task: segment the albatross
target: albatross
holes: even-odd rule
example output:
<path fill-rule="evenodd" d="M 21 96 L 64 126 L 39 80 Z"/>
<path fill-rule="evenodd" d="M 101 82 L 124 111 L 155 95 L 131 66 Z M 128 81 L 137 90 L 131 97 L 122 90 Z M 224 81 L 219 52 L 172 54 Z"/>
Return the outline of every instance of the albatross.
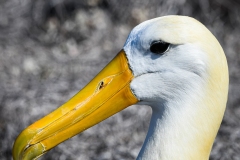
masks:
<path fill-rule="evenodd" d="M 14 160 L 24 160 L 37 159 L 55 146 L 133 104 L 148 105 L 152 107 L 152 115 L 147 136 L 136 160 L 208 160 L 213 143 L 220 126 L 226 106 L 229 80 L 227 62 L 223 49 L 212 33 L 202 24 L 193 18 L 185 16 L 165 16 L 146 21 L 135 27 L 130 33 L 122 49 L 110 63 L 78 93 L 60 107 L 23 130 L 16 140 L 13 147 L 13 156 Z"/>

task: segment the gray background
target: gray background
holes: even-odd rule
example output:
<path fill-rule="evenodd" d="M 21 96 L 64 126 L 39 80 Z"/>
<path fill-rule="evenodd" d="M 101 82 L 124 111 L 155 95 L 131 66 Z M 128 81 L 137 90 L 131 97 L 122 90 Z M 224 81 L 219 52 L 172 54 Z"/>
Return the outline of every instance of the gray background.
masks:
<path fill-rule="evenodd" d="M 122 47 L 131 29 L 141 22 L 154 17 L 172 14 L 186 15 L 194 17 L 207 26 L 220 42 L 226 54 L 229 66 L 230 80 L 229 98 L 226 112 L 221 127 L 214 144 L 210 160 L 240 160 L 240 56 L 239 52 L 240 48 L 240 17 L 239 19 L 240 1 L 234 0 L 202 0 L 198 2 L 189 0 L 170 0 L 166 1 L 160 0 L 121 0 L 86 0 L 0 0 L 0 160 L 11 159 L 11 149 L 17 135 L 27 126 L 59 106 L 71 97 L 98 73 L 117 53 Z M 130 160 L 136 158 L 146 134 L 151 113 L 151 109 L 146 106 L 132 106 L 92 128 L 59 145 L 46 154 L 42 159 L 57 160 L 86 160 L 123 159 Z"/>

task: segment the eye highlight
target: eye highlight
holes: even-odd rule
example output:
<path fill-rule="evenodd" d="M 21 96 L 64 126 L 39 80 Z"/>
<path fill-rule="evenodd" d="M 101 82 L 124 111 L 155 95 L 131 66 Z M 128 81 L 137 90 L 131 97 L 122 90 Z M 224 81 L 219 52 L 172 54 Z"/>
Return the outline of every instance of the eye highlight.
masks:
<path fill-rule="evenodd" d="M 156 54 L 164 54 L 169 48 L 170 44 L 160 40 L 158 41 L 153 41 L 150 46 L 150 51 Z"/>

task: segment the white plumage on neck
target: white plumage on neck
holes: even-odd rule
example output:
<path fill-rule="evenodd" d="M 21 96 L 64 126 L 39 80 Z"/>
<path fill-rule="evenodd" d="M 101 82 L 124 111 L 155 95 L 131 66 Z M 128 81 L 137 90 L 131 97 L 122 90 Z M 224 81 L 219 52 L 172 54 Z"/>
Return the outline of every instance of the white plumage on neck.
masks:
<path fill-rule="evenodd" d="M 153 111 L 148 133 L 145 141 L 138 157 L 139 160 L 171 160 L 176 159 L 180 160 L 197 159 L 201 160 L 208 159 L 213 143 L 221 122 L 226 105 L 228 89 L 228 72 L 226 60 L 223 50 L 213 35 L 200 23 L 192 18 L 181 16 L 165 16 L 167 17 L 158 18 L 144 22 L 133 29 L 128 38 L 124 46 L 125 51 L 131 68 L 135 77 L 131 83 L 131 90 L 140 101 L 140 104 L 146 104 L 151 106 Z M 155 40 L 161 40 L 171 44 L 170 49 L 163 55 L 156 55 L 149 50 L 150 43 Z"/>

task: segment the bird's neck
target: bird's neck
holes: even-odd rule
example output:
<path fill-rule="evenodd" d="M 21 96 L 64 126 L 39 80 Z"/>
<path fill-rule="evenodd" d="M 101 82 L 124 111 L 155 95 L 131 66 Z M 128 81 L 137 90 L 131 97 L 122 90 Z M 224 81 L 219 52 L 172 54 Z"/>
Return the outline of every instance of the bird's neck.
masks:
<path fill-rule="evenodd" d="M 171 160 L 169 159 L 187 160 L 191 159 L 198 160 L 205 160 L 209 159 L 210 152 L 215 138 L 221 122 L 224 110 L 220 111 L 216 113 L 215 106 L 210 106 L 209 100 L 207 98 L 203 99 L 192 101 L 194 100 L 188 101 L 174 102 L 165 106 L 160 106 L 152 107 L 153 113 L 150 124 L 148 133 L 145 141 L 137 159 L 138 160 Z"/>

